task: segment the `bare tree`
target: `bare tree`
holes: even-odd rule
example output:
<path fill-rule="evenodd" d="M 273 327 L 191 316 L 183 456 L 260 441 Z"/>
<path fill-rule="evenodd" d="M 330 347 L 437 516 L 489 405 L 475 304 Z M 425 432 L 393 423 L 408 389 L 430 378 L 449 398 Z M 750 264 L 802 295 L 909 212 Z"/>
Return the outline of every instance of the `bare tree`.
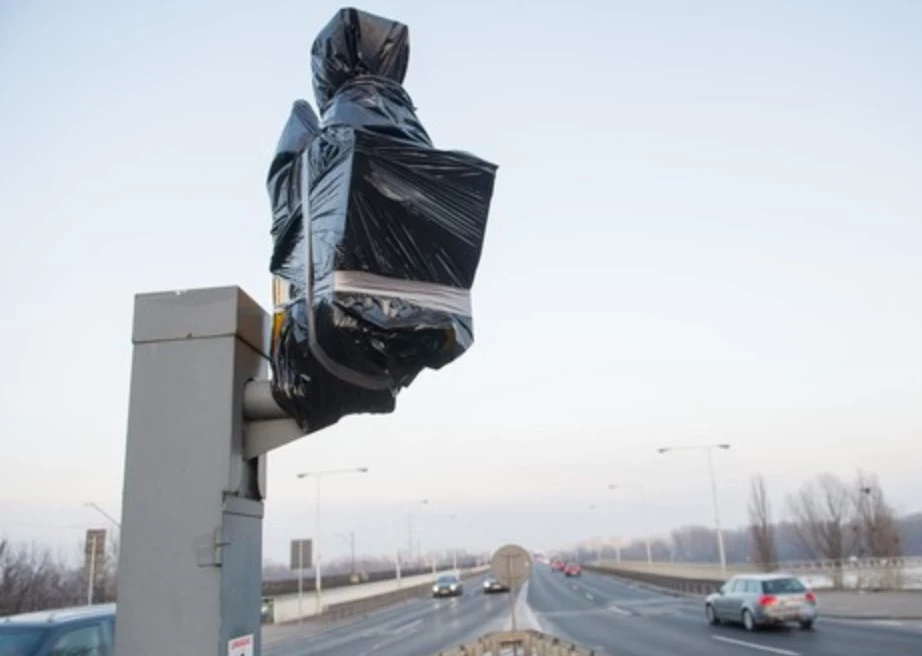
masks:
<path fill-rule="evenodd" d="M 53 558 L 47 549 L 41 549 L 33 545 L 14 545 L 5 540 L 0 540 L 0 616 L 36 610 L 72 605 L 80 602 L 80 581 L 75 572 Z"/>
<path fill-rule="evenodd" d="M 859 556 L 870 556 L 880 558 L 889 558 L 901 556 L 902 551 L 898 518 L 894 510 L 885 500 L 883 491 L 879 484 L 876 476 L 859 471 L 856 478 L 856 484 L 853 493 L 854 516 L 853 529 L 856 534 Z"/>
<path fill-rule="evenodd" d="M 774 526 L 771 515 L 771 504 L 769 499 L 765 480 L 762 475 L 752 476 L 750 483 L 750 498 L 748 510 L 752 543 L 755 559 L 759 566 L 766 571 L 771 571 L 776 568 L 777 556 L 775 545 Z"/>
<path fill-rule="evenodd" d="M 797 493 L 788 497 L 788 506 L 793 519 L 795 540 L 814 558 L 839 561 L 851 554 L 856 543 L 855 534 L 850 525 L 853 503 L 853 495 L 849 487 L 837 476 L 828 473 L 820 475 L 813 481 L 806 482 Z"/>

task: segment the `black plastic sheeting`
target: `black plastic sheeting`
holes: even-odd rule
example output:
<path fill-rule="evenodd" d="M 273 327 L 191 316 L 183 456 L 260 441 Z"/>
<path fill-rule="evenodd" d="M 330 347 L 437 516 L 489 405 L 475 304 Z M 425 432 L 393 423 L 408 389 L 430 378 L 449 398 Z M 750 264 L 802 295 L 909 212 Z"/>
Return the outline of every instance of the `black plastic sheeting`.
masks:
<path fill-rule="evenodd" d="M 425 368 L 439 369 L 457 358 L 474 343 L 469 294 L 481 255 L 497 166 L 469 154 L 435 149 L 402 85 L 409 61 L 409 34 L 406 25 L 354 9 L 341 9 L 318 35 L 311 50 L 314 88 L 320 118 L 305 100 L 296 101 L 272 159 L 267 184 L 273 212 L 271 263 L 276 307 L 272 338 L 273 393 L 280 406 L 310 432 L 329 426 L 350 413 L 388 413 L 395 408 L 395 395 Z"/>

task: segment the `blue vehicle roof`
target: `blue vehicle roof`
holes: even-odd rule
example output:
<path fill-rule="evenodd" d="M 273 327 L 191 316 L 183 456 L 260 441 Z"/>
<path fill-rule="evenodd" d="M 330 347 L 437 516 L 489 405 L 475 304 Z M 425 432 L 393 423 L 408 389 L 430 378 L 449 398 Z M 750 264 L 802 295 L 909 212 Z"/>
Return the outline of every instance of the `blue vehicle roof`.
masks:
<path fill-rule="evenodd" d="M 0 629 L 7 627 L 44 627 L 88 620 L 93 620 L 109 616 L 115 617 L 116 603 L 84 606 L 33 612 L 4 617 L 0 617 Z"/>

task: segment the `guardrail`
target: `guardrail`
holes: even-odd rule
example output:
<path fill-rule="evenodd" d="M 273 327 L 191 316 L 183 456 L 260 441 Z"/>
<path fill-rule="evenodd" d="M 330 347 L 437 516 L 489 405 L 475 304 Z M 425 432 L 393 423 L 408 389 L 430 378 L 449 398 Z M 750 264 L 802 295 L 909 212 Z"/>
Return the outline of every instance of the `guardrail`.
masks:
<path fill-rule="evenodd" d="M 326 575 L 322 577 L 322 589 L 327 590 L 355 585 L 396 579 L 396 569 L 389 569 L 370 572 L 359 575 L 361 580 L 355 581 L 352 574 L 344 574 Z M 262 587 L 262 596 L 269 597 L 294 593 L 298 592 L 299 582 L 297 578 L 264 581 Z M 400 575 L 404 578 L 427 574 L 433 571 L 429 567 L 403 568 Z M 304 577 L 301 582 L 301 589 L 305 592 L 313 592 L 315 588 L 315 580 L 312 574 Z"/>
<path fill-rule="evenodd" d="M 431 593 L 433 583 L 431 579 L 423 583 L 390 592 L 330 606 L 323 614 L 324 619 L 338 619 L 363 614 L 412 598 Z M 460 574 L 460 578 L 464 580 L 474 577 L 486 571 L 488 567 L 480 567 Z"/>
<path fill-rule="evenodd" d="M 799 577 L 812 587 L 819 589 L 892 590 L 922 589 L 922 558 L 915 557 L 897 558 L 858 558 L 839 560 L 788 561 L 778 563 L 770 568 L 761 568 L 755 565 L 742 563 L 728 564 L 725 573 L 717 563 L 695 563 L 673 562 L 652 563 L 633 561 L 600 561 L 594 566 L 617 571 L 619 575 L 637 580 L 647 577 L 690 580 L 700 582 L 720 582 L 734 575 L 767 571 L 787 572 Z"/>
<path fill-rule="evenodd" d="M 335 597 L 337 590 L 333 590 L 327 598 L 327 604 L 319 618 L 325 620 L 333 620 L 366 613 L 411 598 L 430 593 L 436 575 L 430 572 L 423 575 L 401 579 L 399 589 L 397 580 L 379 582 L 361 585 L 354 585 L 348 590 L 338 589 L 339 596 L 347 596 L 351 598 L 331 602 L 329 597 Z M 298 621 L 298 610 L 294 607 L 297 602 L 293 595 L 285 595 L 281 597 L 272 597 L 268 599 L 271 610 L 264 618 L 264 623 L 288 624 Z M 301 617 L 318 617 L 314 612 L 316 600 L 312 592 L 304 597 L 301 607 Z M 487 571 L 489 567 L 477 567 L 460 573 L 460 579 L 467 579 Z"/>

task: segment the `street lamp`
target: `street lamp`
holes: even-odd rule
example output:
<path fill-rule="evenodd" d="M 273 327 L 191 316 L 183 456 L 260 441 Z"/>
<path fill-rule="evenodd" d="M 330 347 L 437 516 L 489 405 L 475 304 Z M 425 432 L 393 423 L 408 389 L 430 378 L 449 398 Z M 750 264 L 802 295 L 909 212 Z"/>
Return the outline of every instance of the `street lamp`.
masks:
<path fill-rule="evenodd" d="M 120 530 L 120 523 L 116 520 L 107 512 L 97 504 L 93 502 L 85 502 L 84 506 L 95 510 L 113 524 L 116 528 Z"/>
<path fill-rule="evenodd" d="M 653 564 L 652 553 L 651 536 L 649 528 L 649 517 L 644 486 L 633 484 L 609 484 L 608 489 L 614 491 L 621 489 L 634 489 L 638 491 L 641 499 L 641 503 L 644 520 L 644 526 L 647 560 L 648 564 Z"/>
<path fill-rule="evenodd" d="M 665 447 L 661 447 L 656 450 L 660 454 L 664 454 L 671 451 L 690 450 L 706 451 L 711 487 L 714 517 L 717 534 L 719 556 L 722 574 L 726 575 L 726 559 L 724 541 L 720 520 L 717 488 L 713 462 L 712 451 L 715 449 L 728 450 L 731 445 L 726 443 L 687 446 Z"/>
<path fill-rule="evenodd" d="M 355 473 L 368 473 L 368 467 L 357 467 L 359 468 L 340 469 L 298 473 L 296 478 L 301 479 L 310 477 L 316 480 L 315 534 L 314 539 L 313 551 L 315 578 L 316 612 L 319 616 L 322 611 L 322 582 L 320 540 L 320 482 L 321 478 L 332 475 Z M 303 569 L 299 569 L 298 579 L 299 583 L 299 621 L 301 621 L 302 614 L 303 584 Z"/>

